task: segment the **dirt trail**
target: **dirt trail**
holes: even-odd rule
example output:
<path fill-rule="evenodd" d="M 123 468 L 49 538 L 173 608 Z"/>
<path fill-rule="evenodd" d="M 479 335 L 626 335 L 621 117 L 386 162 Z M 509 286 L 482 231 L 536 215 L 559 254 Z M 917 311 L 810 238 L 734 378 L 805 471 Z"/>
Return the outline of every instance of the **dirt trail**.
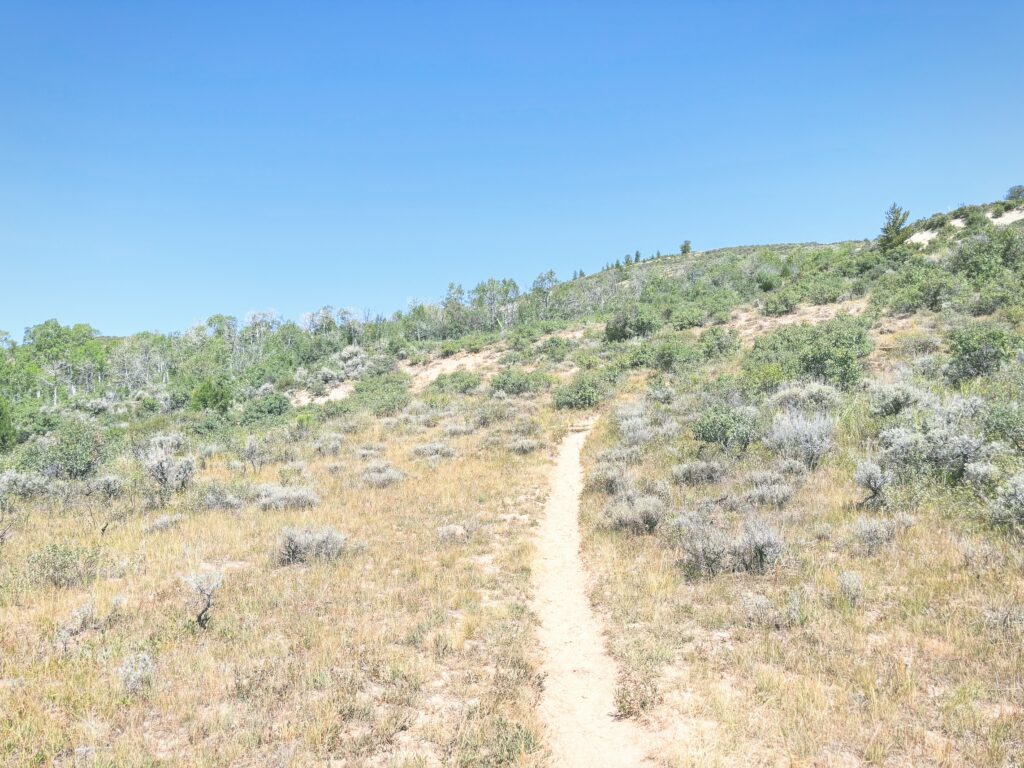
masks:
<path fill-rule="evenodd" d="M 538 553 L 533 576 L 535 594 L 533 606 L 541 622 L 539 636 L 544 653 L 544 690 L 539 711 L 546 728 L 552 766 L 559 768 L 622 768 L 645 765 L 644 733 L 635 723 L 614 718 L 614 697 L 617 673 L 615 662 L 604 651 L 601 626 L 586 595 L 586 577 L 579 556 L 581 539 L 578 524 L 579 499 L 584 479 L 579 455 L 590 428 L 570 433 L 563 443 L 551 479 L 551 488 L 536 542 Z"/>

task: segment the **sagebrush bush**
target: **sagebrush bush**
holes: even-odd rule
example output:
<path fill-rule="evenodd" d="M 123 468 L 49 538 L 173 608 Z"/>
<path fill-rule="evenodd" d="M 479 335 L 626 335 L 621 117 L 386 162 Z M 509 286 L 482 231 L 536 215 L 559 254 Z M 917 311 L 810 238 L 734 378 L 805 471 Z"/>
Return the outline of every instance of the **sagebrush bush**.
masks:
<path fill-rule="evenodd" d="M 774 408 L 804 410 L 830 410 L 839 404 L 841 397 L 840 391 L 834 387 L 817 382 L 796 382 L 781 386 L 770 399 L 770 403 Z"/>
<path fill-rule="evenodd" d="M 380 488 L 385 487 L 401 481 L 405 479 L 404 473 L 385 462 L 374 462 L 367 466 L 362 475 L 363 480 L 369 487 Z"/>
<path fill-rule="evenodd" d="M 154 520 L 143 529 L 146 534 L 162 532 L 168 530 L 177 526 L 185 519 L 183 515 L 176 514 L 174 515 L 162 515 Z"/>
<path fill-rule="evenodd" d="M 930 396 L 912 385 L 903 383 L 889 384 L 876 384 L 871 387 L 871 411 L 873 415 L 886 417 L 898 415 L 920 402 L 927 401 Z"/>
<path fill-rule="evenodd" d="M 130 656 L 118 667 L 118 674 L 124 691 L 130 695 L 138 695 L 152 686 L 155 673 L 155 665 L 149 654 L 142 652 Z"/>
<path fill-rule="evenodd" d="M 222 586 L 224 579 L 223 571 L 207 571 L 189 575 L 183 579 L 188 591 L 190 609 L 198 626 L 204 630 L 208 625 L 214 604 L 215 596 Z"/>
<path fill-rule="evenodd" d="M 474 425 L 467 422 L 455 422 L 444 425 L 442 432 L 445 437 L 455 437 L 468 435 L 473 433 L 476 429 Z"/>
<path fill-rule="evenodd" d="M 758 485 L 745 493 L 743 499 L 748 503 L 760 506 L 770 506 L 780 509 L 784 507 L 794 493 L 793 487 L 785 482 Z"/>
<path fill-rule="evenodd" d="M 446 443 L 439 441 L 435 441 L 417 446 L 413 450 L 414 455 L 423 458 L 449 458 L 455 455 L 454 450 Z"/>
<path fill-rule="evenodd" d="M 766 438 L 767 445 L 784 457 L 801 461 L 809 468 L 814 469 L 832 448 L 833 442 L 834 419 L 820 414 L 809 415 L 792 412 L 777 415 Z"/>
<path fill-rule="evenodd" d="M 437 536 L 440 541 L 445 543 L 465 541 L 469 536 L 469 532 L 465 526 L 457 524 L 451 524 L 442 526 L 437 529 Z"/>
<path fill-rule="evenodd" d="M 531 438 L 517 438 L 509 442 L 507 446 L 509 451 L 518 455 L 525 455 L 536 451 L 541 445 L 541 441 Z"/>
<path fill-rule="evenodd" d="M 624 491 L 630 482 L 628 474 L 618 465 L 606 463 L 598 463 L 588 477 L 586 485 L 588 489 L 611 495 L 618 494 Z"/>
<path fill-rule="evenodd" d="M 308 563 L 314 561 L 330 561 L 338 558 L 348 548 L 348 537 L 331 527 L 296 529 L 287 527 L 282 529 L 276 552 L 276 562 L 283 566 L 299 563 Z"/>
<path fill-rule="evenodd" d="M 690 578 L 710 578 L 730 569 L 731 544 L 727 536 L 704 515 L 694 514 L 684 514 L 673 520 L 670 527 L 675 543 L 682 553 L 680 565 Z"/>
<path fill-rule="evenodd" d="M 232 493 L 228 488 L 219 483 L 211 483 L 203 489 L 199 501 L 200 507 L 209 510 L 239 510 L 243 505 L 243 501 Z"/>
<path fill-rule="evenodd" d="M 884 491 L 888 484 L 889 480 L 879 465 L 871 460 L 864 460 L 859 463 L 855 471 L 854 480 L 856 484 L 868 492 L 869 496 L 861 502 L 864 504 L 882 502 Z"/>
<path fill-rule="evenodd" d="M 681 485 L 694 486 L 718 482 L 725 475 L 725 468 L 723 464 L 713 461 L 693 461 L 674 466 L 671 471 L 672 478 L 675 483 Z"/>
<path fill-rule="evenodd" d="M 1024 472 L 1010 477 L 999 490 L 995 500 L 990 504 L 989 511 L 990 520 L 995 524 L 1009 527 L 1019 530 L 1024 529 Z"/>
<path fill-rule="evenodd" d="M 256 501 L 261 510 L 267 511 L 271 510 L 310 509 L 319 505 L 320 499 L 317 493 L 309 488 L 293 486 L 286 487 L 269 484 L 263 484 L 256 489 Z"/>
<path fill-rule="evenodd" d="M 864 585 L 862 577 L 857 572 L 847 571 L 843 571 L 839 576 L 837 581 L 841 598 L 851 606 L 855 607 L 860 603 L 864 592 Z"/>
<path fill-rule="evenodd" d="M 156 484 L 161 501 L 166 501 L 170 495 L 186 490 L 191 483 L 196 471 L 195 461 L 190 458 L 179 459 L 161 450 L 157 449 L 149 454 L 144 463 L 144 469 L 149 478 Z"/>
<path fill-rule="evenodd" d="M 780 534 L 765 521 L 757 518 L 748 518 L 744 523 L 741 535 L 731 543 L 730 553 L 734 569 L 761 575 L 778 562 L 784 550 L 784 543 Z"/>
<path fill-rule="evenodd" d="M 894 540 L 897 530 L 896 522 L 889 520 L 881 520 L 861 517 L 854 523 L 853 534 L 855 539 L 867 555 L 875 555 L 881 548 Z"/>
<path fill-rule="evenodd" d="M 667 505 L 664 499 L 655 495 L 643 494 L 631 498 L 627 497 L 619 497 L 608 506 L 605 512 L 606 519 L 611 527 L 617 529 L 639 534 L 646 534 L 653 533 L 664 516 L 667 510 Z"/>

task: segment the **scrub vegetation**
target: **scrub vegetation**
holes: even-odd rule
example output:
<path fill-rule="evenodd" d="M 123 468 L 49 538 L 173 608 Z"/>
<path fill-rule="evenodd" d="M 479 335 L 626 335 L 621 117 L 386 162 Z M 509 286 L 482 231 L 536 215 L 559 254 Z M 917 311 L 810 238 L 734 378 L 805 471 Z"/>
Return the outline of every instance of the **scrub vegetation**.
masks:
<path fill-rule="evenodd" d="M 623 259 L 565 281 L 545 272 L 525 291 L 510 279 L 489 279 L 469 291 L 452 284 L 443 300 L 372 320 L 325 308 L 295 323 L 270 315 L 216 317 L 184 333 L 105 337 L 89 326 L 43 322 L 18 340 L 0 333 L 0 763 L 7 765 L 546 765 L 545 729 L 536 712 L 543 685 L 531 598 L 532 531 L 543 509 L 551 458 L 570 427 L 597 419 L 584 451 L 583 558 L 619 675 L 616 708 L 651 734 L 652 759 L 659 765 L 1013 765 L 1024 761 L 1024 335 L 1024 203 L 1012 189 L 1006 200 L 914 221 L 894 204 L 874 240 L 744 247 Z"/>

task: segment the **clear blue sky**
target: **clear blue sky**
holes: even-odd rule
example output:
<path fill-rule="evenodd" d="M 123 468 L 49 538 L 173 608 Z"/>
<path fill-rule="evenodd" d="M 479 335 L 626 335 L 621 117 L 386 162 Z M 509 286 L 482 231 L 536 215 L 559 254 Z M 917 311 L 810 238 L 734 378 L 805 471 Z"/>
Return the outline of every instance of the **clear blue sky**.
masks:
<path fill-rule="evenodd" d="M 105 333 L 184 329 L 212 314 L 274 309 L 291 318 L 324 305 L 390 312 L 415 299 L 438 299 L 451 279 L 469 286 L 488 276 L 512 276 L 525 286 L 549 267 L 563 278 L 632 252 L 672 251 L 686 238 L 699 249 L 735 244 L 873 237 L 885 207 L 895 199 L 917 217 L 965 203 L 998 199 L 1013 183 L 1024 183 L 1024 83 L 1020 55 L 1024 3 L 540 2 L 64 2 L 0 2 L 0 327 L 19 338 L 25 326 L 48 319 L 90 323 Z"/>

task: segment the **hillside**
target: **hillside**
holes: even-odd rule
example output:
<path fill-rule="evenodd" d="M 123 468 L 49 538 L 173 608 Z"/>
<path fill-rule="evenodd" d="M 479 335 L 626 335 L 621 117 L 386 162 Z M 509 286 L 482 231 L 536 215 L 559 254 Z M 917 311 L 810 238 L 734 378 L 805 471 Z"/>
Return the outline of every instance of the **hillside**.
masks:
<path fill-rule="evenodd" d="M 9 765 L 543 766 L 548 765 L 757 766 L 809 765 L 1004 766 L 1024 763 L 1024 201 L 969 206 L 891 229 L 881 238 L 848 242 L 758 245 L 628 260 L 563 282 L 542 274 L 528 292 L 498 278 L 385 318 L 363 320 L 326 308 L 297 323 L 274 317 L 216 317 L 184 333 L 107 338 L 90 327 L 43 323 L 0 349 L 0 764 Z"/>

